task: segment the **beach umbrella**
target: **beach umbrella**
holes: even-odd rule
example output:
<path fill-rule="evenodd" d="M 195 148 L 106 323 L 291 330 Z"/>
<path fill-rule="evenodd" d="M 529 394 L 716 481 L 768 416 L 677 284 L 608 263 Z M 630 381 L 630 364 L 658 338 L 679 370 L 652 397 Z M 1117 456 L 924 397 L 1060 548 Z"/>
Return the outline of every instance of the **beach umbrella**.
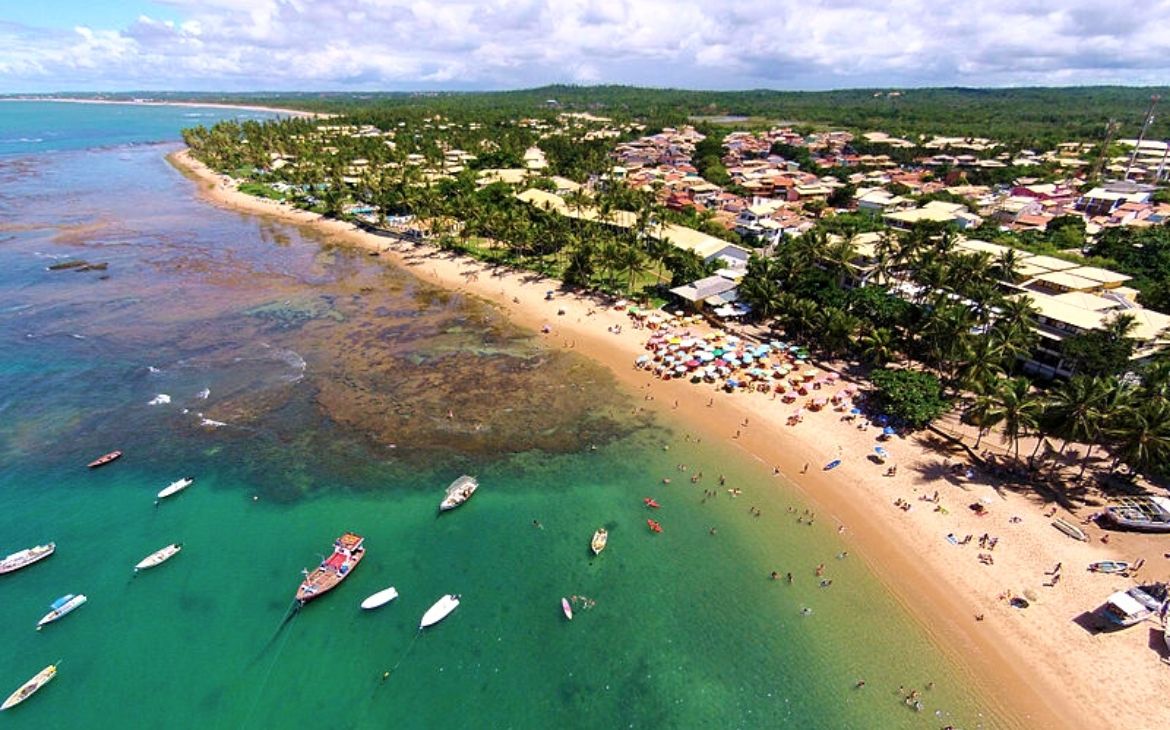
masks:
<path fill-rule="evenodd" d="M 862 411 L 858 408 L 855 407 L 850 410 L 851 415 L 860 415 Z"/>
<path fill-rule="evenodd" d="M 837 380 L 840 378 L 840 374 L 836 372 L 831 372 L 826 375 L 828 381 L 832 382 Z"/>
<path fill-rule="evenodd" d="M 636 360 L 637 363 L 644 363 L 650 360 L 650 356 L 644 354 L 637 357 Z"/>
<path fill-rule="evenodd" d="M 885 448 L 881 446 L 875 446 L 874 451 L 877 456 L 881 462 L 885 462 L 889 455 Z"/>
<path fill-rule="evenodd" d="M 692 368 L 696 367 L 700 364 L 698 360 L 692 359 L 693 360 L 688 360 L 685 364 L 688 368 Z"/>
<path fill-rule="evenodd" d="M 896 435 L 897 432 L 896 429 L 890 426 L 885 426 L 882 431 L 883 435 L 887 436 L 891 436 Z"/>

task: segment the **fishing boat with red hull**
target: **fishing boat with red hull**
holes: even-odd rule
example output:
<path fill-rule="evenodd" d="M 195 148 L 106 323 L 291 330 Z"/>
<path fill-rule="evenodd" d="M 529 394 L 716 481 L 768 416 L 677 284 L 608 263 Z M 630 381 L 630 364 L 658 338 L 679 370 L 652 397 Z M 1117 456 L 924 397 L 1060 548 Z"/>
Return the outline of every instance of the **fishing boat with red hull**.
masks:
<path fill-rule="evenodd" d="M 333 589 L 351 573 L 364 556 L 365 552 L 363 537 L 354 533 L 346 532 L 334 542 L 332 554 L 314 570 L 308 573 L 296 592 L 296 600 L 302 605 Z"/>

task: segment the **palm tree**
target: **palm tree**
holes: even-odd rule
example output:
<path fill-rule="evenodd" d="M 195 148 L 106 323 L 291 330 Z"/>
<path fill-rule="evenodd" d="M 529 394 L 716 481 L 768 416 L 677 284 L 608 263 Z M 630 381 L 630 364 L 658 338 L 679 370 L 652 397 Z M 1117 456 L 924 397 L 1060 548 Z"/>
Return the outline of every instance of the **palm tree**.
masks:
<path fill-rule="evenodd" d="M 973 449 L 978 449 L 982 439 L 993 427 L 1003 420 L 1003 412 L 997 408 L 997 398 L 995 393 L 998 388 L 991 388 L 988 393 L 978 395 L 967 407 L 964 412 L 964 417 L 978 427 L 978 434 Z"/>
<path fill-rule="evenodd" d="M 980 336 L 973 339 L 964 359 L 959 366 L 958 382 L 960 386 L 978 394 L 988 392 L 994 385 L 999 376 L 1003 375 L 1004 349 L 996 337 Z"/>
<path fill-rule="evenodd" d="M 1110 434 L 1116 439 L 1115 458 L 1111 471 L 1115 471 L 1120 463 L 1124 462 L 1134 471 L 1144 470 L 1152 466 L 1164 464 L 1170 455 L 1170 406 L 1160 402 L 1146 402 L 1137 407 L 1129 409 L 1124 418 L 1119 418 L 1110 430 Z"/>
<path fill-rule="evenodd" d="M 994 394 L 993 401 L 987 412 L 989 418 L 1002 422 L 1004 439 L 1012 444 L 1015 461 L 1019 462 L 1019 441 L 1022 437 L 1035 430 L 1038 425 L 1038 419 L 1042 409 L 1042 401 L 1032 392 L 1031 385 L 1025 377 L 1001 380 Z"/>
<path fill-rule="evenodd" d="M 630 296 L 636 277 L 650 272 L 650 264 L 644 253 L 636 246 L 627 244 L 619 247 L 614 263 L 615 268 L 618 273 L 625 273 L 627 277 L 626 293 Z"/>
<path fill-rule="evenodd" d="M 1054 433 L 1062 437 L 1063 441 L 1058 453 L 1063 455 L 1070 441 L 1088 442 L 1090 451 L 1099 437 L 1104 414 L 1102 407 L 1109 393 L 1109 383 L 1101 378 L 1077 375 L 1060 384 L 1052 391 L 1044 409 L 1043 419 Z"/>
<path fill-rule="evenodd" d="M 894 344 L 894 335 L 888 328 L 880 327 L 875 327 L 861 336 L 860 341 L 863 356 L 873 365 L 880 366 L 891 360 L 896 355 Z"/>

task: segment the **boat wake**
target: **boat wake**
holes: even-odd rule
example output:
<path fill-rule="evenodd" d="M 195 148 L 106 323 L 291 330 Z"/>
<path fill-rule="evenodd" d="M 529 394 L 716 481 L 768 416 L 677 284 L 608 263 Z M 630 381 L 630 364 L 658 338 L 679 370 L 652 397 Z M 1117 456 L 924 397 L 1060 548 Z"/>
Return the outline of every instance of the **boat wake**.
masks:
<path fill-rule="evenodd" d="M 196 394 L 196 398 L 200 399 L 205 400 L 210 396 L 210 388 L 204 388 Z"/>
<path fill-rule="evenodd" d="M 229 425 L 225 422 L 219 421 L 204 417 L 200 414 L 195 414 L 200 416 L 200 426 L 214 429 Z"/>

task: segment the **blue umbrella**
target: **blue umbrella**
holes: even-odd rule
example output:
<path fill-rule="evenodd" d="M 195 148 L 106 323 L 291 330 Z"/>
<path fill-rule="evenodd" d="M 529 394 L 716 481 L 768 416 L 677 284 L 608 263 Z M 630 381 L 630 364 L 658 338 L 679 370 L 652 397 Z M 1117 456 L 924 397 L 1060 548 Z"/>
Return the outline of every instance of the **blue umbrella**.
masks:
<path fill-rule="evenodd" d="M 874 450 L 878 457 L 884 460 L 888 458 L 888 453 L 884 447 L 880 446 L 875 446 Z"/>
<path fill-rule="evenodd" d="M 889 436 L 895 435 L 897 433 L 895 428 L 887 426 L 883 430 L 883 434 Z"/>
<path fill-rule="evenodd" d="M 862 412 L 860 408 L 853 407 L 850 411 L 851 414 L 856 415 L 860 415 Z"/>

